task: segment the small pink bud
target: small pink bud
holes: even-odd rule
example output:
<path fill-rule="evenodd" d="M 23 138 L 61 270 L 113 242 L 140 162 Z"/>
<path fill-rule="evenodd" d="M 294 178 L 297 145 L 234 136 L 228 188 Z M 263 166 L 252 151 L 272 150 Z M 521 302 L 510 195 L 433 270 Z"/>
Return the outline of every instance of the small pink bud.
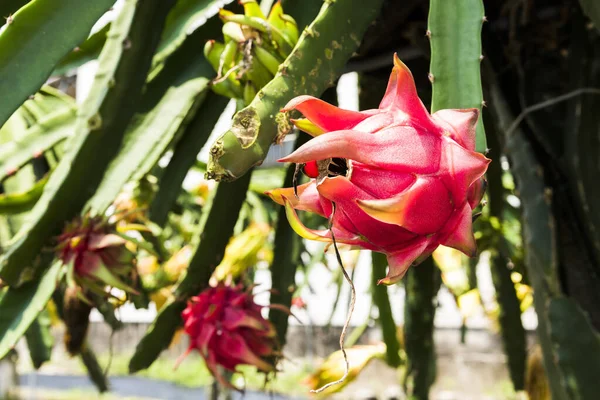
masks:
<path fill-rule="evenodd" d="M 211 287 L 203 291 L 197 296 L 192 298 L 182 315 L 185 333 L 190 336 L 190 346 L 188 350 L 183 356 L 194 350 L 198 351 L 205 361 L 210 371 L 221 384 L 231 387 L 219 371 L 218 366 L 233 372 L 238 365 L 252 365 L 262 372 L 269 372 L 274 371 L 274 361 L 277 345 L 275 329 L 261 314 L 262 307 L 256 304 L 251 293 L 244 291 L 241 285 L 233 287 L 220 283 L 215 287 Z"/>

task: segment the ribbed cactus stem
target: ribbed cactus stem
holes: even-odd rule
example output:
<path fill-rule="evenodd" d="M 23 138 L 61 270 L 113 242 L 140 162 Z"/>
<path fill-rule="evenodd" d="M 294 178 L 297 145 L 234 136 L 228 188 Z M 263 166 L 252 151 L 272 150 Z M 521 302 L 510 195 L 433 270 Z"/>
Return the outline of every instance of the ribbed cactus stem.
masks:
<path fill-rule="evenodd" d="M 515 390 L 523 390 L 525 386 L 525 372 L 527 353 L 525 332 L 521 319 L 521 308 L 514 284 L 511 278 L 511 271 L 508 266 L 509 255 L 504 237 L 499 237 L 500 245 L 492 254 L 491 263 L 492 278 L 496 293 L 496 297 L 499 307 L 499 316 L 500 328 L 505 351 L 508 361 L 509 372 Z M 488 195 L 490 216 L 495 217 L 502 225 L 504 209 L 504 189 L 502 181 L 503 170 L 499 162 L 490 164 L 487 174 L 488 184 Z M 490 146 L 489 156 L 496 161 L 500 159 L 500 146 L 497 129 L 490 115 L 486 112 L 484 119 L 487 129 Z"/>
<path fill-rule="evenodd" d="M 212 93 L 208 93 L 203 105 L 186 128 L 173 150 L 173 156 L 160 179 L 160 186 L 150 207 L 149 212 L 150 219 L 161 226 L 166 222 L 168 214 L 181 191 L 182 184 L 187 173 L 195 162 L 198 154 L 206 142 L 213 128 L 228 103 L 226 98 Z"/>
<path fill-rule="evenodd" d="M 156 45 L 160 38 L 160 30 L 174 0 L 144 0 L 143 3 L 136 0 L 125 0 L 119 14 L 113 23 L 105 46 L 99 58 L 99 67 L 90 92 L 83 104 L 79 107 L 74 138 L 59 165 L 53 173 L 43 194 L 13 244 L 0 258 L 0 277 L 11 285 L 18 285 L 21 280 L 34 275 L 45 266 L 35 262 L 47 239 L 59 233 L 65 222 L 80 213 L 84 205 L 97 188 L 109 163 L 118 151 L 128 124 L 136 109 Z"/>
<path fill-rule="evenodd" d="M 441 278 L 432 258 L 430 256 L 418 266 L 409 270 L 404 278 L 406 291 L 404 337 L 407 365 L 404 380 L 404 385 L 410 398 L 416 400 L 425 400 L 429 398 L 429 390 L 435 379 L 436 373 L 436 360 L 433 334 L 434 328 L 435 304 L 434 300 L 441 283 Z"/>
<path fill-rule="evenodd" d="M 291 128 L 288 117 L 278 111 L 292 98 L 302 94 L 318 96 L 328 87 L 334 83 L 347 60 L 358 47 L 362 36 L 368 26 L 379 12 L 382 0 L 374 0 L 363 4 L 359 7 L 351 0 L 326 1 L 313 23 L 304 30 L 296 46 L 288 58 L 281 65 L 275 78 L 259 92 L 250 105 L 240 111 L 235 115 L 232 128 L 216 141 L 211 150 L 207 178 L 219 180 L 236 180 L 254 166 L 262 162 L 273 142 L 287 134 Z"/>
<path fill-rule="evenodd" d="M 454 1 L 440 0 L 431 0 L 428 21 L 428 29 L 426 33 L 431 45 L 431 60 L 429 78 L 433 87 L 431 111 L 435 112 L 441 109 L 454 109 L 476 108 L 481 110 L 484 104 L 481 82 L 480 64 L 483 59 L 481 41 L 481 35 L 482 25 L 486 20 L 484 11 L 483 0 L 458 0 Z M 480 152 L 486 152 L 487 146 L 482 118 L 479 118 L 477 128 L 476 150 Z"/>
<path fill-rule="evenodd" d="M 297 267 L 300 262 L 300 256 L 302 244 L 302 238 L 296 234 L 290 226 L 287 220 L 284 207 L 278 210 L 278 216 L 275 233 L 273 259 L 271 267 L 272 286 L 274 290 L 271 294 L 270 299 L 270 304 L 280 304 L 290 308 L 292 297 L 296 289 L 295 282 L 295 278 Z M 286 336 L 288 328 L 288 315 L 278 310 L 272 309 L 269 313 L 269 319 L 273 324 L 277 332 L 280 346 L 283 347 L 286 342 Z M 295 172 L 295 165 L 289 165 L 284 182 L 284 187 L 292 186 Z M 297 141 L 297 146 L 299 142 L 304 135 L 301 135 Z"/>
<path fill-rule="evenodd" d="M 0 359 L 2 359 L 16 344 L 36 318 L 43 310 L 56 288 L 58 281 L 62 278 L 61 267 L 61 263 L 55 263 L 51 268 L 47 270 L 44 276 L 37 282 L 31 282 L 18 288 L 9 288 L 3 295 L 0 300 L 0 332 Z"/>
<path fill-rule="evenodd" d="M 561 373 L 556 362 L 549 329 L 548 306 L 550 298 L 561 295 L 559 288 L 554 220 L 551 211 L 551 198 L 545 188 L 540 167 L 537 163 L 531 146 L 519 129 L 509 136 L 505 135 L 504 140 L 506 149 L 511 161 L 511 170 L 518 184 L 518 193 L 522 203 L 523 238 L 526 256 L 525 261 L 531 283 L 534 289 L 534 304 L 538 317 L 538 336 L 544 356 L 544 363 L 552 394 L 554 399 L 568 399 L 567 393 L 561 383 Z M 495 81 L 495 74 L 488 63 L 485 70 L 486 78 L 489 81 L 490 111 L 500 132 L 507 132 L 508 127 L 514 118 L 506 101 Z"/>
<path fill-rule="evenodd" d="M 6 22 L 0 31 L 0 93 L 4 93 L 0 108 L 0 128 L 23 102 L 40 88 L 50 75 L 55 65 L 74 48 L 85 40 L 95 22 L 114 4 L 114 0 L 100 0 L 88 3 L 77 0 L 36 0 L 24 5 L 13 16 L 6 7 L 14 8 L 7 2 L 3 1 L 0 10 L 9 12 L 0 16 L 2 23 Z"/>
<path fill-rule="evenodd" d="M 387 274 L 386 269 L 388 264 L 386 256 L 382 253 L 372 252 L 372 275 L 371 286 L 373 303 L 377 306 L 379 314 L 378 321 L 382 331 L 384 343 L 386 344 L 386 363 L 394 368 L 400 366 L 401 361 L 399 353 L 400 351 L 400 343 L 398 339 L 398 330 L 393 315 L 387 285 L 379 285 L 378 281 Z"/>

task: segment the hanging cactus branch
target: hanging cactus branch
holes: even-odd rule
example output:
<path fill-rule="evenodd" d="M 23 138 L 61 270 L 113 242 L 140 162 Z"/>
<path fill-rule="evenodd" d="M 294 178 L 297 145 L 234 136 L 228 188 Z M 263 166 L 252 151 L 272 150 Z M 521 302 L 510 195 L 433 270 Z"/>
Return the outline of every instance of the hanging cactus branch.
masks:
<path fill-rule="evenodd" d="M 358 7 L 350 0 L 325 1 L 320 12 L 311 25 L 305 29 L 293 51 L 281 65 L 277 74 L 263 89 L 259 91 L 250 104 L 235 115 L 232 128 L 214 143 L 211 149 L 207 177 L 211 179 L 228 181 L 238 179 L 252 167 L 260 164 L 266 156 L 269 148 L 274 141 L 282 139 L 291 127 L 287 121 L 287 116 L 279 112 L 291 98 L 301 94 L 319 95 L 328 87 L 334 84 L 344 65 L 360 44 L 360 39 L 368 26 L 378 14 L 382 1 L 378 0 L 371 1 Z"/>

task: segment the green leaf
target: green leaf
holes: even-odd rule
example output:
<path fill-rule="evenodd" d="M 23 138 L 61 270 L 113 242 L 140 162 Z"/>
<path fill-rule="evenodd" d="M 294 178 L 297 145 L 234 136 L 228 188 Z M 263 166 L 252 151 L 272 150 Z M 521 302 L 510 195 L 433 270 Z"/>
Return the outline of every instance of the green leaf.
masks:
<path fill-rule="evenodd" d="M 96 21 L 114 4 L 114 0 L 99 0 L 91 2 L 76 0 L 33 0 L 17 12 L 13 17 L 12 23 L 4 26 L 0 36 L 0 91 L 3 95 L 3 100 L 0 104 L 0 126 L 2 126 L 10 116 L 28 97 L 39 89 L 50 75 L 55 65 L 75 47 L 84 41 Z"/>
<path fill-rule="evenodd" d="M 62 274 L 62 262 L 55 262 L 39 281 L 30 282 L 18 288 L 9 288 L 0 301 L 0 360 L 4 357 L 16 344 L 43 309 L 55 290 L 58 282 L 61 278 Z"/>

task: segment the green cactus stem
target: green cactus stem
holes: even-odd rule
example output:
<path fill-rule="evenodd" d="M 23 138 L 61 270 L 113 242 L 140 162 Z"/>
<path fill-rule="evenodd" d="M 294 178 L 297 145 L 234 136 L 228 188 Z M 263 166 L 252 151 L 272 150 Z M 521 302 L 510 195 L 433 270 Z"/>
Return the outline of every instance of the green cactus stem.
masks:
<path fill-rule="evenodd" d="M 51 297 L 62 275 L 61 262 L 56 262 L 43 276 L 39 281 L 30 282 L 18 288 L 9 288 L 0 300 L 0 359 L 2 359 L 17 343 L 44 308 Z"/>
<path fill-rule="evenodd" d="M 106 41 L 108 32 L 110 31 L 111 23 L 107 23 L 106 25 L 96 32 L 91 35 L 73 51 L 66 55 L 55 68 L 51 75 L 63 75 L 70 71 L 75 69 L 88 62 L 97 59 Z"/>
<path fill-rule="evenodd" d="M 209 83 L 214 74 L 210 65 L 200 56 L 190 60 L 189 56 L 184 60 L 178 57 L 168 60 L 162 73 L 148 84 L 144 95 L 141 101 L 142 107 L 130 125 L 124 138 L 121 150 L 109 165 L 97 190 L 86 206 L 95 214 L 103 214 L 127 182 L 139 180 L 155 166 L 171 144 L 178 139 L 189 121 L 203 103 L 208 90 Z"/>
<path fill-rule="evenodd" d="M 37 201 L 41 196 L 48 179 L 45 177 L 34 184 L 31 188 L 24 192 L 5 194 L 0 194 L 0 214 L 17 214 L 26 212 L 32 209 Z"/>
<path fill-rule="evenodd" d="M 57 104 L 53 101 L 38 102 L 41 107 L 53 107 L 53 111 L 46 113 L 46 110 L 40 110 L 42 114 L 39 119 L 30 121 L 29 127 L 25 121 L 25 127 L 19 126 L 14 119 L 19 118 L 27 120 L 24 109 L 19 109 L 2 129 L 10 129 L 11 140 L 0 147 L 0 182 L 13 175 L 24 166 L 53 148 L 71 136 L 75 126 L 76 107 L 72 104 L 67 106 Z M 25 104 L 36 101 L 29 99 Z"/>
<path fill-rule="evenodd" d="M 27 222 L 20 231 L 14 243 L 0 259 L 0 277 L 11 285 L 17 285 L 28 276 L 36 275 L 42 267 L 34 261 L 47 240 L 60 232 L 64 223 L 80 213 L 85 203 L 95 191 L 103 176 L 107 166 L 118 151 L 127 126 L 136 109 L 155 48 L 159 40 L 160 28 L 173 1 L 147 0 L 139 8 L 137 0 L 126 0 L 117 18 L 111 26 L 111 32 L 99 60 L 99 69 L 88 97 L 79 108 L 74 138 L 69 144 L 69 149 L 52 175 L 42 196 L 32 211 Z M 98 148 L 104 149 L 99 153 Z"/>
<path fill-rule="evenodd" d="M 214 269 L 219 265 L 235 226 L 248 189 L 251 174 L 249 172 L 244 178 L 232 183 L 220 183 L 212 193 L 205 207 L 198 229 L 200 243 L 196 248 L 189 265 L 185 276 L 175 290 L 175 299 L 163 307 L 156 319 L 137 346 L 129 364 L 129 372 L 133 373 L 149 367 L 170 343 L 176 331 L 182 324 L 181 313 L 190 297 L 196 295 L 207 286 Z"/>
<path fill-rule="evenodd" d="M 54 339 L 50 331 L 51 321 L 47 310 L 45 310 L 39 314 L 36 320 L 34 320 L 25 333 L 25 336 L 32 363 L 35 369 L 39 369 L 43 363 L 50 361 L 52 348 L 54 344 Z"/>
<path fill-rule="evenodd" d="M 373 302 L 377 307 L 379 312 L 378 321 L 382 331 L 384 341 L 386 345 L 386 360 L 387 364 L 395 368 L 401 365 L 400 352 L 401 347 L 398 338 L 398 330 L 393 317 L 391 305 L 388 292 L 388 286 L 384 285 L 379 285 L 378 282 L 382 277 L 386 276 L 386 270 L 388 265 L 386 256 L 383 253 L 371 252 L 372 262 L 372 275 L 371 286 Z"/>
<path fill-rule="evenodd" d="M 407 365 L 403 383 L 410 399 L 419 400 L 425 400 L 429 398 L 429 390 L 436 378 L 436 360 L 433 333 L 434 332 L 435 300 L 441 281 L 439 271 L 434 264 L 433 258 L 429 257 L 418 266 L 410 268 L 404 278 L 405 289 L 406 287 L 404 338 Z"/>
<path fill-rule="evenodd" d="M 597 29 L 600 30 L 600 3 L 595 0 L 579 0 L 581 6 L 585 13 L 592 21 Z"/>
<path fill-rule="evenodd" d="M 16 12 L 22 7 L 27 4 L 31 0 L 3 0 L 0 4 L 0 27 L 7 23 Z"/>
<path fill-rule="evenodd" d="M 358 7 L 350 0 L 326 1 L 313 23 L 304 30 L 296 46 L 288 58 L 281 64 L 278 74 L 259 92 L 250 105 L 238 112 L 234 117 L 232 128 L 216 141 L 211 149 L 207 175 L 209 179 L 229 181 L 237 179 L 254 166 L 259 165 L 265 157 L 271 144 L 285 135 L 290 129 L 289 118 L 278 111 L 292 98 L 302 94 L 318 96 L 328 87 L 333 85 L 346 62 L 359 45 L 361 38 L 369 24 L 376 18 L 383 0 L 375 0 L 365 3 Z"/>
<path fill-rule="evenodd" d="M 90 344 L 84 339 L 84 341 L 79 352 L 79 356 L 83 364 L 87 371 L 88 376 L 101 394 L 109 390 L 109 384 L 106 376 L 98 361 L 96 356 L 92 349 Z M 56 306 L 56 311 L 61 320 L 65 320 L 64 311 L 64 291 L 62 288 L 58 288 L 52 295 L 52 299 Z"/>
<path fill-rule="evenodd" d="M 85 40 L 95 22 L 114 4 L 114 0 L 100 0 L 92 2 L 83 2 L 79 0 L 35 0 L 30 2 L 13 15 L 0 33 L 0 77 L 0 93 L 4 94 L 0 109 L 0 126 L 2 126 L 11 115 L 27 98 L 41 87 L 50 75 L 55 65 L 74 48 Z"/>
<path fill-rule="evenodd" d="M 507 265 L 510 255 L 506 249 L 505 238 L 501 235 L 498 239 L 500 244 L 495 246 L 497 251 L 493 251 L 491 261 L 492 278 L 496 293 L 496 297 L 499 307 L 499 317 L 500 327 L 505 353 L 507 357 L 510 376 L 515 390 L 525 390 L 525 373 L 527 353 L 525 332 L 521 319 L 521 308 L 514 284 L 511 278 L 511 271 Z M 502 225 L 504 210 L 504 189 L 502 181 L 503 172 L 500 163 L 496 162 L 490 165 L 487 172 L 489 209 L 490 216 L 496 217 Z M 496 126 L 488 113 L 484 113 L 483 118 L 487 129 L 490 146 L 489 156 L 494 160 L 500 160 L 500 144 L 498 140 Z"/>
<path fill-rule="evenodd" d="M 173 8 L 167 19 L 158 48 L 152 62 L 152 70 L 166 61 L 187 39 L 192 29 L 196 29 L 209 19 L 217 15 L 220 9 L 233 2 L 233 0 L 180 0 Z"/>
<path fill-rule="evenodd" d="M 483 0 L 458 0 L 454 1 L 440 0 L 431 0 L 428 21 L 428 29 L 426 35 L 430 39 L 431 49 L 431 61 L 429 78 L 433 86 L 431 112 L 443 109 L 454 108 L 458 109 L 473 108 L 482 109 L 483 99 L 481 81 L 480 64 L 482 60 L 481 31 L 485 18 Z M 477 126 L 476 150 L 480 152 L 486 152 L 487 146 L 482 118 L 479 118 Z"/>
<path fill-rule="evenodd" d="M 505 148 L 511 161 L 511 170 L 517 182 L 522 206 L 523 236 L 526 256 L 525 261 L 529 278 L 534 289 L 534 304 L 538 319 L 537 331 L 544 358 L 544 364 L 553 399 L 568 399 L 567 393 L 562 384 L 562 375 L 558 366 L 554 361 L 555 355 L 550 333 L 551 326 L 548 317 L 548 306 L 551 299 L 561 296 L 557 269 L 556 238 L 555 226 L 551 210 L 551 197 L 545 187 L 541 167 L 537 164 L 533 150 L 521 131 L 517 129 L 509 135 L 504 135 Z M 495 81 L 495 75 L 490 65 L 486 64 L 485 73 L 490 99 L 490 112 L 499 132 L 506 133 L 514 118 L 507 103 Z M 580 349 L 584 354 L 588 350 Z"/>
<path fill-rule="evenodd" d="M 86 369 L 88 376 L 100 393 L 107 392 L 110 388 L 106 375 L 90 345 L 86 342 L 81 349 L 80 358 Z"/>
<path fill-rule="evenodd" d="M 600 390 L 600 382 L 597 377 L 600 370 L 600 337 L 592 325 L 584 310 L 574 301 L 565 297 L 552 298 L 547 306 L 548 312 L 549 332 L 553 347 L 553 362 L 557 363 L 562 375 L 560 383 L 568 395 L 567 399 L 591 399 L 596 398 Z M 557 397 L 553 393 L 553 399 Z"/>
<path fill-rule="evenodd" d="M 227 105 L 228 100 L 209 91 L 204 102 L 183 133 L 173 150 L 173 156 L 164 172 L 160 177 L 160 184 L 149 210 L 149 216 L 152 221 L 161 226 L 166 222 L 168 214 L 181 191 L 181 186 L 188 171 L 194 165 L 198 154 L 210 135 L 215 124 Z"/>
<path fill-rule="evenodd" d="M 273 291 L 270 296 L 270 304 L 278 304 L 287 307 L 291 307 L 292 297 L 296 290 L 295 280 L 297 268 L 301 261 L 300 257 L 302 248 L 302 238 L 295 233 L 289 224 L 286 215 L 285 210 L 282 206 L 278 211 L 274 243 L 273 259 L 270 266 Z M 279 343 L 282 349 L 286 342 L 288 326 L 288 315 L 280 310 L 269 310 L 269 319 L 273 324 L 277 332 Z M 295 165 L 290 165 L 287 170 L 285 178 L 281 187 L 292 187 L 296 170 Z M 308 135 L 301 133 L 296 140 L 295 147 L 297 148 L 307 141 Z"/>
<path fill-rule="evenodd" d="M 306 27 L 314 20 L 323 4 L 323 0 L 306 0 L 299 2 L 296 0 L 281 0 L 282 7 L 288 15 L 292 16 L 296 22 L 299 30 L 302 31 Z"/>

